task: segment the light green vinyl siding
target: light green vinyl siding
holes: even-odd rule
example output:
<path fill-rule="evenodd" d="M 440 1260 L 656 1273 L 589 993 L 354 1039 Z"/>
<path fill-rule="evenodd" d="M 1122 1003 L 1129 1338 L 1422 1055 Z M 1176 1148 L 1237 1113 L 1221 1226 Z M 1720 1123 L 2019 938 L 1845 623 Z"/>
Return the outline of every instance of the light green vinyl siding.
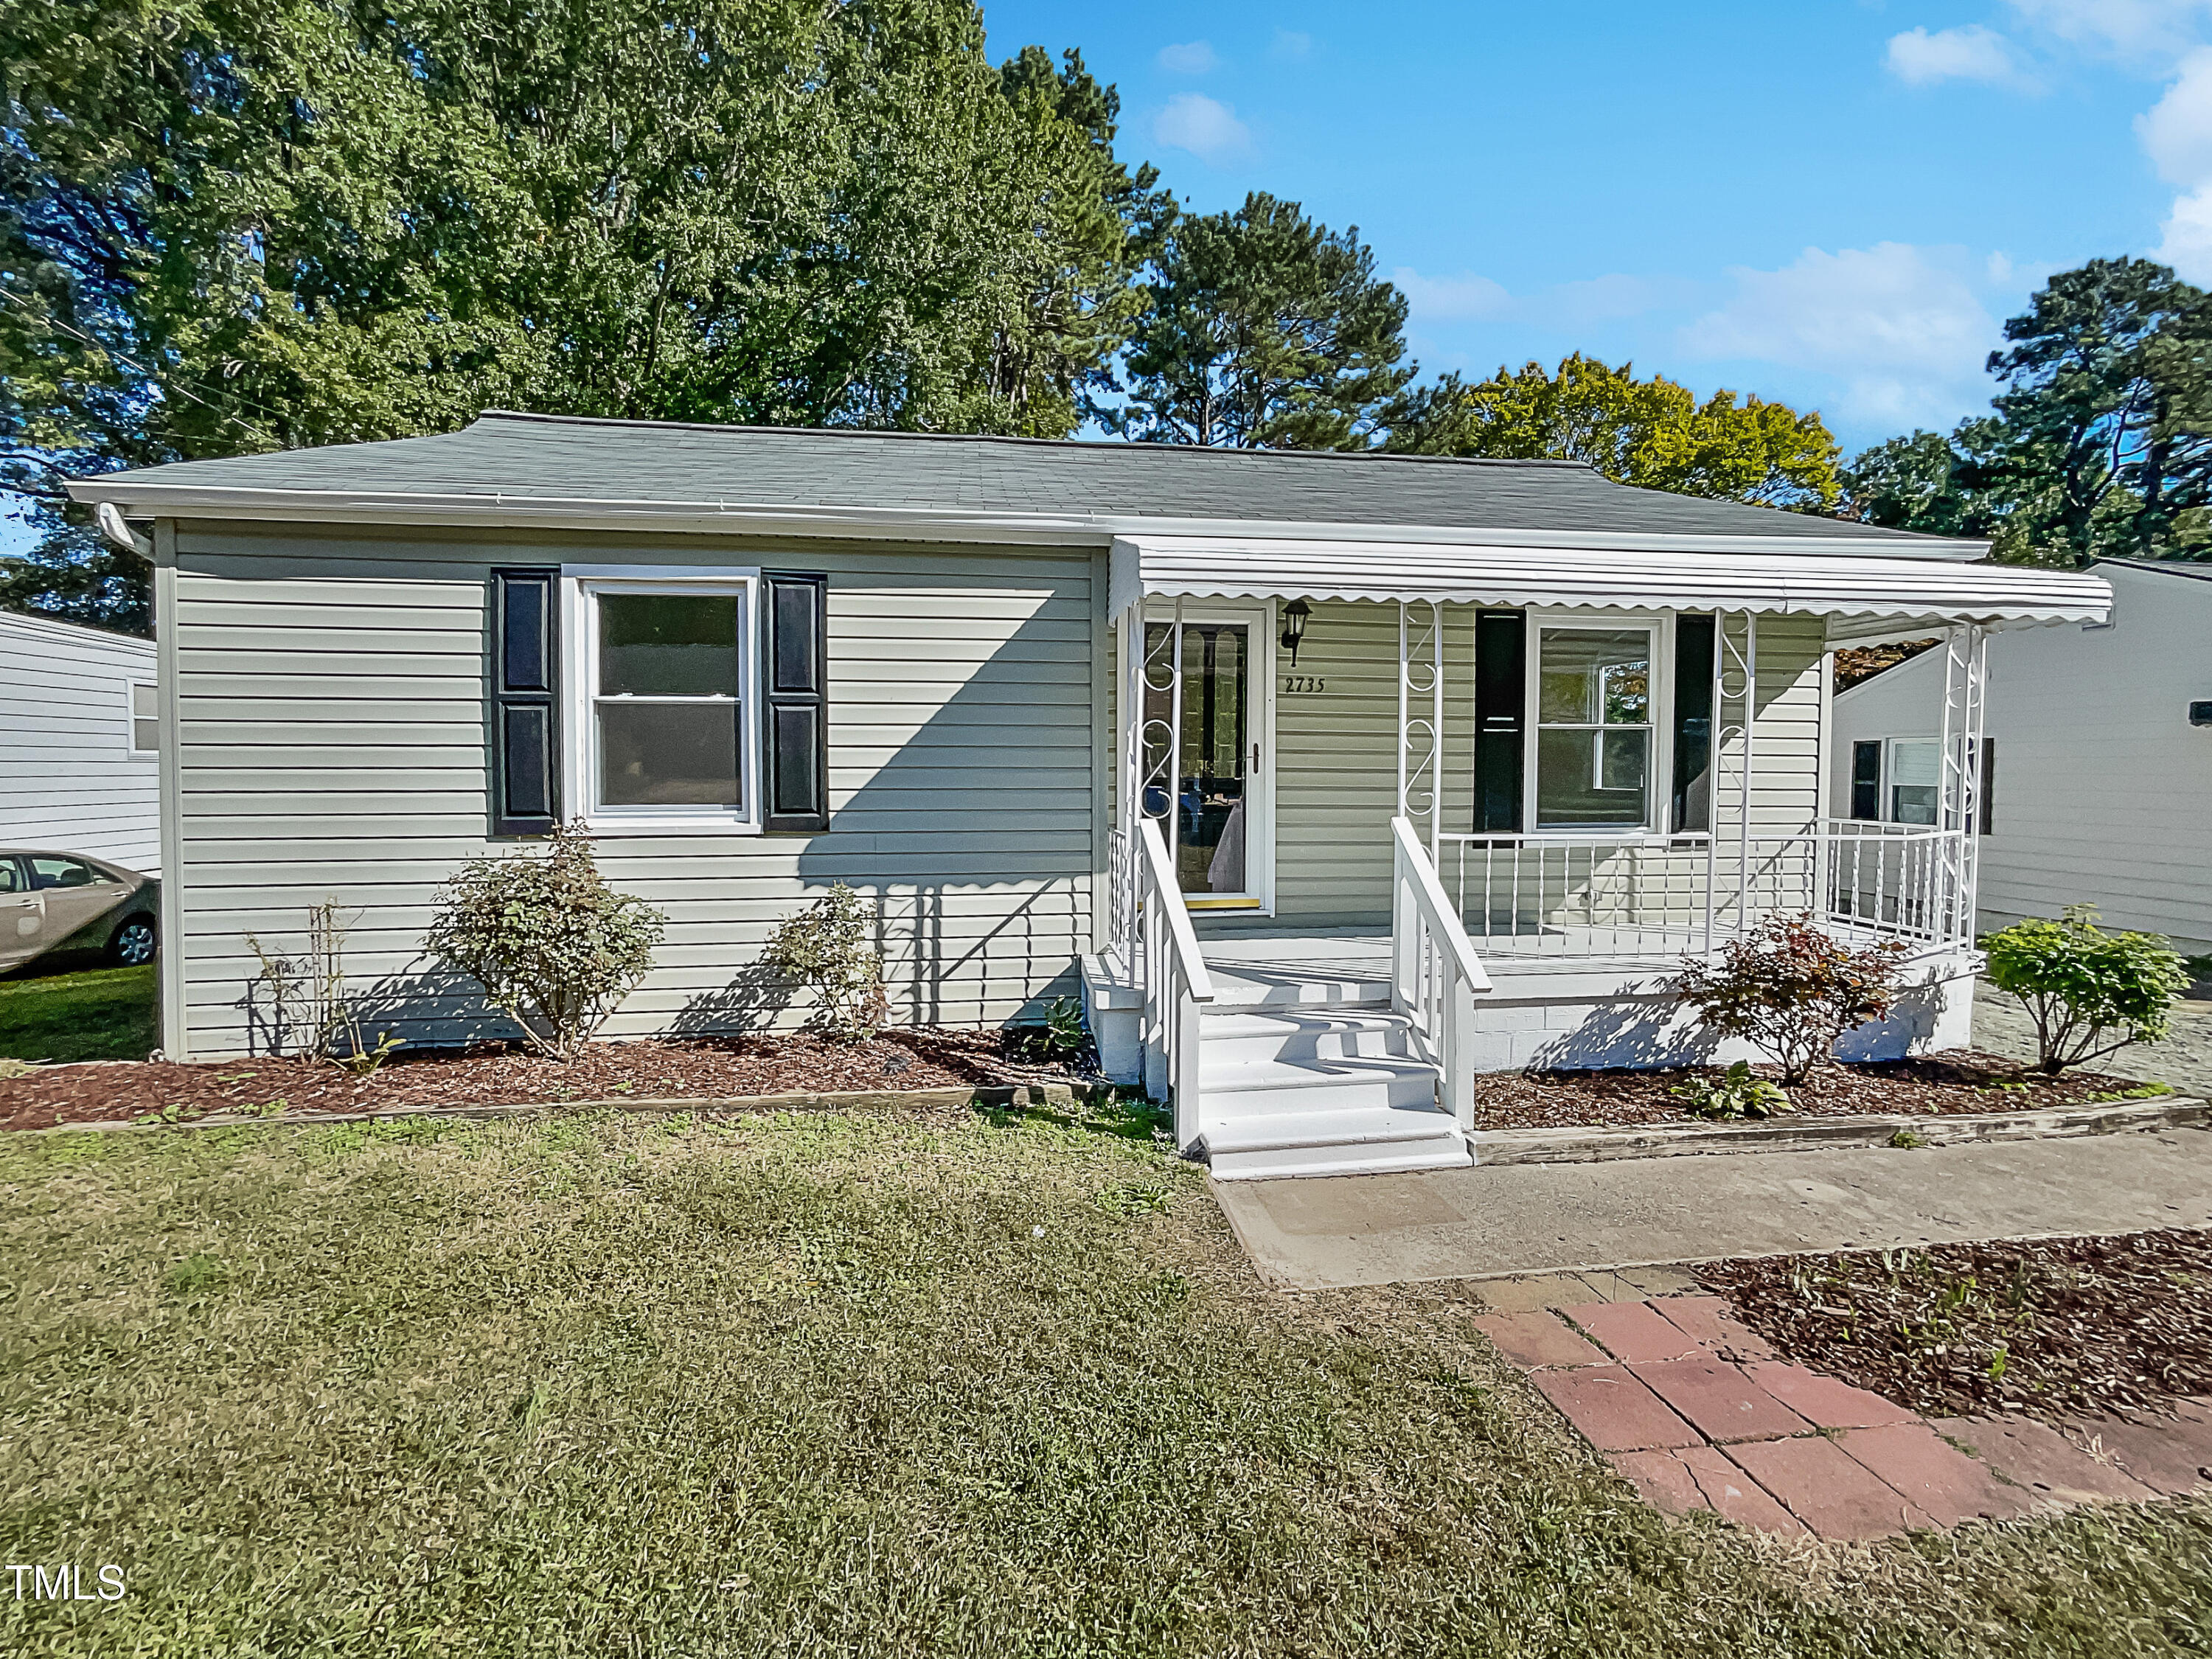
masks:
<path fill-rule="evenodd" d="M 752 963 L 775 922 L 840 878 L 882 900 L 886 971 L 896 1018 L 952 1024 L 1002 1021 L 1072 986 L 1073 961 L 1091 939 L 1097 712 L 1093 702 L 1094 561 L 1088 552 L 664 538 L 309 532 L 188 525 L 179 527 L 175 583 L 181 935 L 169 948 L 182 974 L 191 1054 L 234 1054 L 253 1045 L 249 932 L 296 942 L 307 906 L 331 896 L 358 912 L 347 964 L 371 1022 L 396 1023 L 412 1041 L 451 1040 L 487 1030 L 466 988 L 441 986 L 419 953 L 436 885 L 465 859 L 516 846 L 487 839 L 483 660 L 487 573 L 496 564 L 622 563 L 785 568 L 829 572 L 831 830 L 817 836 L 621 836 L 602 840 L 601 865 L 611 881 L 659 906 L 670 924 L 654 971 L 605 1028 L 611 1036 L 727 1024 L 758 1017 Z"/>

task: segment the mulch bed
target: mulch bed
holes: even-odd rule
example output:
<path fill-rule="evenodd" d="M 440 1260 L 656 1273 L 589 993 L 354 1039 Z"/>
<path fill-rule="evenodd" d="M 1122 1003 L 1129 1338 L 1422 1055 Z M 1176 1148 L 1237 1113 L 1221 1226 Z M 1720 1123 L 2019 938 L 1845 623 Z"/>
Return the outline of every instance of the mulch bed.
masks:
<path fill-rule="evenodd" d="M 2071 1071 L 2050 1078 L 2021 1073 L 2016 1062 L 1980 1051 L 1960 1049 L 1898 1060 L 1826 1066 L 1790 1091 L 1798 1116 L 1910 1114 L 1940 1115 L 1990 1113 L 2084 1103 L 2142 1087 L 2133 1080 L 2098 1073 Z M 1493 1130 L 1545 1127 L 1581 1127 L 1705 1121 L 1671 1092 L 1691 1077 L 1717 1074 L 1703 1067 L 1649 1071 L 1557 1071 L 1480 1077 L 1476 1085 L 1476 1128 Z M 1761 1076 L 1778 1077 L 1777 1067 L 1753 1067 Z"/>
<path fill-rule="evenodd" d="M 1693 1269 L 1699 1280 L 1733 1305 L 1746 1323 L 1790 1358 L 1935 1417 L 2011 1412 L 2040 1417 L 2161 1407 L 2174 1396 L 2212 1393 L 2212 1233 L 2174 1230 L 2050 1241 L 1980 1243 L 1725 1261 Z"/>
<path fill-rule="evenodd" d="M 1095 1081 L 1095 1075 L 1068 1066 L 1033 1063 L 1016 1056 L 1001 1032 L 901 1028 L 863 1042 L 837 1045 L 805 1033 L 594 1043 L 575 1061 L 562 1065 L 507 1043 L 393 1057 L 369 1079 L 358 1079 L 331 1061 L 279 1058 L 217 1062 L 107 1064 L 46 1068 L 0 1083 L 0 1129 L 33 1129 L 66 1121 L 128 1121 L 173 1107 L 186 1120 L 216 1112 L 342 1112 L 621 1098 L 724 1097 L 781 1094 Z"/>

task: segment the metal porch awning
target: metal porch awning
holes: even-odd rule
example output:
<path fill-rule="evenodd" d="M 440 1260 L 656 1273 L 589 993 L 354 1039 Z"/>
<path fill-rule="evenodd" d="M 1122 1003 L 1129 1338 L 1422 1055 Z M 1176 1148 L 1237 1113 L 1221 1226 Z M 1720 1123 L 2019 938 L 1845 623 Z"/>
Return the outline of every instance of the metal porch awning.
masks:
<path fill-rule="evenodd" d="M 1829 552 L 1580 550 L 1566 547 L 1370 540 L 1285 539 L 1136 535 L 1114 540 L 1109 603 L 1116 616 L 1142 597 L 1341 599 L 1571 608 L 1741 611 L 2001 626 L 2109 621 L 2112 605 L 2110 584 L 2094 574 L 1889 555 Z"/>

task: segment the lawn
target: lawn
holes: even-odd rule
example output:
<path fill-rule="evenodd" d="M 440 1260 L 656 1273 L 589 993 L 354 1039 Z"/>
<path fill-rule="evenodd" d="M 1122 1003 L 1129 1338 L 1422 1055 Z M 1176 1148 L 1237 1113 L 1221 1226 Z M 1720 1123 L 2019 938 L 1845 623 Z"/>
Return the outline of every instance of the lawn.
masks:
<path fill-rule="evenodd" d="M 29 1060 L 143 1060 L 158 1043 L 156 968 L 149 965 L 0 979 L 0 1057 Z"/>
<path fill-rule="evenodd" d="M 0 1623 L 10 1654 L 1390 1655 L 2200 1655 L 2212 1640 L 2212 1504 L 2110 1510 L 1863 1548 L 1771 1542 L 1711 1524 L 1668 1524 L 1634 1499 L 1467 1327 L 1468 1304 L 1447 1291 L 1279 1297 L 1253 1283 L 1197 1173 L 1131 1139 L 1021 1118 L 812 1115 L 710 1122 L 609 1114 L 527 1121 L 17 1135 L 0 1142 L 0 1563 L 121 1564 L 129 1589 L 113 1606 L 7 1601 Z"/>

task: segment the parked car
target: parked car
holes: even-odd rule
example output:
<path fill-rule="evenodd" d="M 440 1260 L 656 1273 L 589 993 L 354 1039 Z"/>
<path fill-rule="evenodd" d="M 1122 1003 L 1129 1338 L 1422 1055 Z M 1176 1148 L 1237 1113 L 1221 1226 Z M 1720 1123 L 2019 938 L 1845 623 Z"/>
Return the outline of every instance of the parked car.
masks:
<path fill-rule="evenodd" d="M 14 969 L 51 952 L 100 952 L 117 965 L 140 966 L 155 959 L 159 880 L 117 865 L 77 854 L 28 849 L 0 848 L 0 972 Z"/>

